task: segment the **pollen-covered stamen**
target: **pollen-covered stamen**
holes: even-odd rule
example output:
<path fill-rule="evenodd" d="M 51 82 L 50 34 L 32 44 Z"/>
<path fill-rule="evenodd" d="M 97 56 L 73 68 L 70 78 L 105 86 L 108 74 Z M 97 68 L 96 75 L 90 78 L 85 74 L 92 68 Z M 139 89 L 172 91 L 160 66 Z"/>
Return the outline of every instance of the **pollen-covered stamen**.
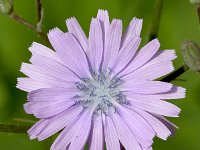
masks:
<path fill-rule="evenodd" d="M 113 107 L 114 109 L 113 101 L 118 102 L 116 103 L 124 104 L 128 105 L 129 104 L 127 100 L 125 95 L 120 91 L 121 89 L 121 85 L 123 84 L 123 80 L 116 78 L 111 79 L 109 75 L 101 72 L 99 73 L 95 72 L 93 75 L 94 78 L 92 79 L 85 79 L 80 82 L 80 81 L 75 83 L 76 86 L 79 91 L 79 93 L 73 97 L 74 101 L 84 106 L 84 107 L 88 107 L 96 111 L 97 111 L 101 110 L 102 112 L 107 113 L 110 107 Z"/>

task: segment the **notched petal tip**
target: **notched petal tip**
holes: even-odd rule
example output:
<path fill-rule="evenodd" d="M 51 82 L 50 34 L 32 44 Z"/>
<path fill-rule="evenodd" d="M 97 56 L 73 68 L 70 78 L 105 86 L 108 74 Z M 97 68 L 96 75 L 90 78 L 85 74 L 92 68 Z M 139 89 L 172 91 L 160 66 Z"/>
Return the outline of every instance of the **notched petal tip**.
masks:
<path fill-rule="evenodd" d="M 97 18 L 102 22 L 104 23 L 106 30 L 107 30 L 110 25 L 109 18 L 109 14 L 107 10 L 105 10 L 99 9 L 97 14 Z"/>
<path fill-rule="evenodd" d="M 67 18 L 65 22 L 66 22 L 66 24 L 70 23 L 72 21 L 77 21 L 77 19 L 73 16 L 69 18 Z"/>
<path fill-rule="evenodd" d="M 108 16 L 109 14 L 107 10 L 99 9 L 97 15 L 97 16 L 106 15 Z"/>
<path fill-rule="evenodd" d="M 20 72 L 24 73 L 23 72 L 24 65 L 28 64 L 24 62 L 22 62 L 20 68 Z M 19 78 L 18 77 L 18 79 L 19 79 Z"/>
<path fill-rule="evenodd" d="M 31 53 L 33 48 L 34 47 L 36 46 L 41 43 L 33 42 L 32 42 L 31 46 L 28 47 L 30 48 L 28 48 Z"/>
<path fill-rule="evenodd" d="M 41 45 L 41 44 L 36 42 L 32 42 L 31 46 L 28 47 L 28 50 L 32 53 L 34 53 L 39 45 Z"/>
<path fill-rule="evenodd" d="M 22 77 L 20 77 L 18 78 L 17 79 L 16 88 L 20 89 L 19 83 L 20 85 L 20 79 Z"/>
<path fill-rule="evenodd" d="M 138 18 L 134 17 L 131 21 L 128 27 L 129 37 L 131 33 L 132 36 L 132 34 L 135 35 L 140 36 L 141 30 L 142 30 L 143 20 Z"/>
<path fill-rule="evenodd" d="M 172 60 L 176 59 L 177 58 L 176 51 L 173 49 L 167 49 L 166 51 L 170 52 L 172 55 Z"/>
<path fill-rule="evenodd" d="M 46 46 L 36 42 L 34 42 L 30 45 L 32 46 L 28 46 L 30 47 L 28 48 L 31 53 L 34 54 L 39 54 L 43 52 L 43 51 L 47 51 L 47 49 L 50 50 L 52 50 L 47 48 L 49 47 L 46 47 Z"/>
<path fill-rule="evenodd" d="M 144 20 L 142 18 L 134 17 L 133 16 L 132 22 L 134 20 L 140 22 Z"/>
<path fill-rule="evenodd" d="M 36 136 L 31 136 L 30 134 L 29 139 L 32 140 L 33 140 L 37 138 Z"/>
<path fill-rule="evenodd" d="M 99 22 L 99 19 L 97 18 L 92 17 L 91 22 L 91 23 L 94 22 Z"/>
<path fill-rule="evenodd" d="M 158 39 L 156 38 L 152 40 L 148 43 L 156 44 L 160 46 L 160 43 Z"/>
<path fill-rule="evenodd" d="M 49 30 L 48 35 L 49 36 L 55 36 L 58 35 L 56 36 L 60 35 L 59 36 L 63 34 L 63 31 L 61 30 L 57 27 L 54 28 Z"/>
<path fill-rule="evenodd" d="M 143 47 L 149 47 L 154 49 L 155 51 L 156 49 L 156 53 L 160 47 L 160 43 L 158 39 L 156 38 L 152 40 Z"/>
<path fill-rule="evenodd" d="M 113 18 L 113 19 L 111 23 L 112 24 L 116 24 L 117 23 L 122 25 L 122 20 L 121 19 Z"/>
<path fill-rule="evenodd" d="M 185 98 L 186 96 L 186 88 L 185 88 L 178 86 L 177 88 L 179 92 L 180 94 L 181 92 L 180 98 Z"/>
<path fill-rule="evenodd" d="M 57 27 L 56 27 L 50 30 L 49 31 L 47 35 L 49 40 L 51 44 L 55 50 L 58 50 L 60 47 L 59 48 L 57 43 L 60 41 L 63 34 L 63 32 Z"/>

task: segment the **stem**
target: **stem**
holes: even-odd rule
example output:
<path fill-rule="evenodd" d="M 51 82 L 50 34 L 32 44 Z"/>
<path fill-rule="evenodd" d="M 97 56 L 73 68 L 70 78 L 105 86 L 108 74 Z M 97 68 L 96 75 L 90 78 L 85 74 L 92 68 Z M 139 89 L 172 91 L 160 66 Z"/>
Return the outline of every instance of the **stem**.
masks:
<path fill-rule="evenodd" d="M 28 126 L 22 125 L 24 126 L 18 125 L 12 125 L 0 124 L 0 132 L 13 133 L 26 133 L 27 131 L 31 126 L 27 125 Z"/>
<path fill-rule="evenodd" d="M 124 146 L 120 143 L 120 149 L 122 150 L 126 150 Z"/>
<path fill-rule="evenodd" d="M 162 79 L 161 81 L 168 82 L 170 82 L 174 80 L 178 77 L 184 73 L 188 70 L 190 69 L 185 65 L 182 66 L 167 76 Z"/>
<path fill-rule="evenodd" d="M 149 40 L 150 41 L 156 38 L 158 33 L 160 21 L 161 20 L 161 16 L 163 5 L 163 0 L 156 0 L 155 5 L 155 7 L 153 19 L 152 26 L 150 31 Z M 161 81 L 168 82 L 170 82 L 174 80 L 185 72 L 189 69 L 186 65 L 184 65 L 182 66 L 169 75 L 163 78 Z M 200 12 L 200 7 L 199 10 Z"/>
<path fill-rule="evenodd" d="M 156 0 L 155 5 L 155 7 L 153 19 L 151 30 L 150 29 L 149 41 L 156 38 L 157 36 L 157 34 L 159 29 L 160 19 L 161 21 L 161 16 L 163 5 L 163 0 Z"/>
<path fill-rule="evenodd" d="M 11 12 L 9 16 L 14 20 L 20 23 L 21 24 L 22 24 L 30 29 L 34 32 L 36 33 L 41 37 L 47 42 L 49 42 L 47 37 L 45 33 L 41 32 L 38 32 L 36 27 L 32 24 L 27 21 L 16 14 L 15 12 Z"/>
<path fill-rule="evenodd" d="M 11 18 L 20 23 L 24 25 L 33 31 L 36 32 L 36 27 L 30 23 L 28 22 L 24 19 L 19 16 L 13 12 L 10 14 L 10 16 Z"/>
<path fill-rule="evenodd" d="M 37 19 L 39 23 L 41 19 L 42 6 L 41 1 L 41 0 L 37 0 L 37 17 L 38 15 Z"/>

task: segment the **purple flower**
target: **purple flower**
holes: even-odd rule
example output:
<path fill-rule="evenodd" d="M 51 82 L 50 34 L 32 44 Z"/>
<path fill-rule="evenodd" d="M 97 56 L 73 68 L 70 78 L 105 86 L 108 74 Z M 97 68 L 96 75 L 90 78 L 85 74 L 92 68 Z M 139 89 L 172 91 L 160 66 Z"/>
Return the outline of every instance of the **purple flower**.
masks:
<path fill-rule="evenodd" d="M 71 150 L 82 150 L 87 142 L 90 150 L 100 150 L 104 149 L 104 141 L 108 150 L 120 150 L 120 143 L 128 150 L 151 150 L 154 136 L 156 136 L 164 140 L 173 133 L 176 126 L 167 120 L 165 117 L 178 117 L 180 109 L 167 101 L 171 99 L 185 98 L 185 89 L 168 83 L 154 80 L 174 71 L 172 60 L 176 58 L 175 50 L 166 50 L 158 51 L 160 46 L 158 40 L 154 39 L 138 51 L 141 40 L 140 35 L 143 20 L 135 18 L 131 21 L 126 31 L 122 36 L 122 21 L 114 18 L 110 24 L 107 11 L 99 10 L 96 18 L 92 19 L 90 27 L 89 38 L 86 37 L 78 22 L 75 18 L 70 18 L 66 22 L 69 31 L 65 33 L 57 28 L 52 30 L 47 34 L 54 51 L 40 44 L 34 42 L 30 48 L 32 55 L 30 60 L 31 64 L 23 63 L 20 71 L 29 77 L 18 78 L 18 88 L 28 92 L 28 101 L 24 106 L 26 113 L 31 114 L 40 119 L 28 132 L 31 139 L 43 140 L 62 130 L 60 134 L 51 147 L 52 150 L 70 149 Z"/>

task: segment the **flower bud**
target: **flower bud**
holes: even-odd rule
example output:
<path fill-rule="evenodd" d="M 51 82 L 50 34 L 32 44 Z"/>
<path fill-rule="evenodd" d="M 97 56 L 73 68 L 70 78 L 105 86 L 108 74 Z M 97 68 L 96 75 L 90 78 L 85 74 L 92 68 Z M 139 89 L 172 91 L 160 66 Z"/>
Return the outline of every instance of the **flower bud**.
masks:
<path fill-rule="evenodd" d="M 0 0 L 0 14 L 10 14 L 12 12 L 13 8 L 13 0 Z"/>
<path fill-rule="evenodd" d="M 195 4 L 199 4 L 200 2 L 200 0 L 190 0 L 190 3 Z"/>
<path fill-rule="evenodd" d="M 200 24 L 200 0 L 190 0 L 190 3 L 195 4 L 193 5 L 197 8 L 196 9 L 198 15 L 199 22 Z"/>
<path fill-rule="evenodd" d="M 190 40 L 188 40 L 184 42 L 182 46 L 182 53 L 185 64 L 192 70 L 197 71 L 199 72 L 200 70 L 200 48 L 198 44 L 194 41 Z"/>

